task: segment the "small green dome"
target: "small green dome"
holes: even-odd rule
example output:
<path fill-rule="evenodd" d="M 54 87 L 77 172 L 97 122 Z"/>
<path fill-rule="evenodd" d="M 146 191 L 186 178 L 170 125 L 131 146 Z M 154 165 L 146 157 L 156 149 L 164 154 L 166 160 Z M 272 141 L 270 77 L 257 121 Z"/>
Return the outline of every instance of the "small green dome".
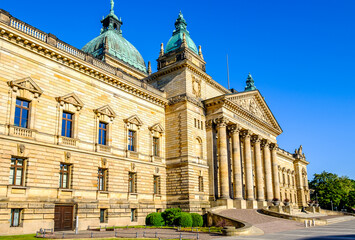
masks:
<path fill-rule="evenodd" d="M 178 17 L 175 23 L 175 29 L 172 36 L 168 42 L 166 46 L 166 48 L 165 52 L 168 53 L 177 49 L 180 48 L 183 38 L 183 34 L 185 33 L 186 42 L 188 47 L 194 52 L 197 54 L 199 53 L 195 44 L 191 38 L 189 33 L 187 29 L 186 30 L 187 24 L 181 12 L 180 12 Z"/>
<path fill-rule="evenodd" d="M 135 47 L 122 36 L 122 32 L 120 28 L 123 22 L 114 14 L 113 9 L 113 1 L 111 1 L 111 12 L 101 21 L 103 25 L 100 35 L 92 40 L 83 47 L 82 51 L 92 54 L 95 57 L 99 57 L 106 51 L 112 56 L 130 65 L 138 70 L 142 72 L 147 73 L 146 66 L 144 60 L 141 55 Z"/>

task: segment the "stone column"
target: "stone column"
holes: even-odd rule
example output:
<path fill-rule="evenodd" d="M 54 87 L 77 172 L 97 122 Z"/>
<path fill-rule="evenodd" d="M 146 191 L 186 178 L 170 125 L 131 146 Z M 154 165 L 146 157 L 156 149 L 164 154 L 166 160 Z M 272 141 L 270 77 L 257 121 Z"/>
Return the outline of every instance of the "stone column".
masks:
<path fill-rule="evenodd" d="M 272 152 L 272 165 L 273 181 L 274 193 L 274 197 L 280 199 L 280 188 L 278 176 L 278 167 L 277 152 L 277 145 L 275 144 L 270 144 L 270 148 Z"/>
<path fill-rule="evenodd" d="M 241 155 L 240 157 L 240 143 L 239 134 L 240 130 L 237 125 L 233 125 L 229 127 L 229 129 L 232 135 L 232 147 L 233 153 L 232 151 L 233 167 L 233 180 L 234 186 L 233 184 L 234 190 L 234 199 L 241 200 L 243 199 L 242 178 Z"/>
<path fill-rule="evenodd" d="M 218 135 L 219 147 L 218 151 L 219 157 L 219 168 L 220 190 L 220 198 L 225 199 L 230 199 L 229 190 L 229 180 L 228 175 L 229 177 L 228 166 L 228 160 L 227 145 L 226 124 L 226 120 L 223 118 L 221 118 L 216 121 L 217 123 Z"/>
<path fill-rule="evenodd" d="M 267 140 L 263 140 L 263 151 L 264 157 L 265 175 L 265 182 L 266 196 L 266 200 L 270 202 L 273 198 L 272 178 L 272 174 L 271 163 L 270 154 L 269 143 Z"/>
<path fill-rule="evenodd" d="M 255 164 L 256 179 L 257 195 L 257 200 L 260 201 L 264 201 L 264 191 L 263 187 L 264 185 L 263 180 L 263 176 L 261 155 L 260 140 L 259 136 L 255 135 L 252 138 L 252 139 L 254 143 Z"/>
<path fill-rule="evenodd" d="M 251 136 L 249 131 L 245 131 L 243 132 L 244 142 L 244 155 L 246 180 L 246 199 L 249 200 L 254 200 L 254 195 L 253 176 L 252 162 L 251 149 L 251 144 L 250 139 L 251 141 Z"/>

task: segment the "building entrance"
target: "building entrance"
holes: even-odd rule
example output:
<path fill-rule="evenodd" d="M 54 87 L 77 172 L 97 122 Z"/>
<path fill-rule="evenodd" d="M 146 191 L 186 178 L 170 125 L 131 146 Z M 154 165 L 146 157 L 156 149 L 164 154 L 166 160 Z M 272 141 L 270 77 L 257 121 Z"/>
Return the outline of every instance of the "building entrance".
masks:
<path fill-rule="evenodd" d="M 56 231 L 65 230 L 72 230 L 73 226 L 73 206 L 63 205 L 56 205 L 55 208 L 54 227 Z"/>

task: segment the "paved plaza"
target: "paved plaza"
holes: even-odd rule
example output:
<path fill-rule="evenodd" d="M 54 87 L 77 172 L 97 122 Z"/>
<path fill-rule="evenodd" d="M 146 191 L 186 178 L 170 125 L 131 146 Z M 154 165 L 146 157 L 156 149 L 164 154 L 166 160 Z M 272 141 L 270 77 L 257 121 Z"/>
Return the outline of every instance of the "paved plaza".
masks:
<path fill-rule="evenodd" d="M 240 237 L 234 236 L 236 237 L 229 237 L 215 238 L 222 240 L 236 239 L 255 240 L 277 240 L 281 239 L 294 240 L 298 239 L 307 240 L 319 240 L 323 239 L 327 240 L 331 239 L 340 240 L 346 240 L 355 239 L 355 218 L 354 220 L 337 223 L 329 225 L 309 228 L 306 228 L 275 233 L 271 233 L 260 236 Z"/>

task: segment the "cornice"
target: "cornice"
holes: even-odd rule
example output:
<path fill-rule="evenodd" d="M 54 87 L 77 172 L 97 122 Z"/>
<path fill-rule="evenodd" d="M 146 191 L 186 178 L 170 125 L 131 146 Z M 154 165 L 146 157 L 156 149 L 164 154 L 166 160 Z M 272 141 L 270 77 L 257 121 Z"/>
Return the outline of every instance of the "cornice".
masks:
<path fill-rule="evenodd" d="M 207 74 L 197 67 L 194 63 L 187 59 L 184 59 L 184 60 L 176 62 L 172 64 L 160 69 L 159 71 L 152 74 L 145 79 L 143 79 L 149 83 L 152 82 L 161 76 L 165 75 L 178 70 L 182 68 L 188 68 L 189 70 L 203 78 L 208 84 L 216 89 L 221 91 L 225 93 L 230 93 L 230 91 L 229 91 L 221 85 L 212 79 L 212 77 Z"/>
<path fill-rule="evenodd" d="M 189 102 L 201 108 L 204 108 L 204 106 L 201 101 L 200 101 L 197 99 L 186 94 L 180 94 L 182 95 L 175 96 L 171 98 L 167 99 L 169 100 L 169 105 L 172 105 L 181 102 Z"/>
<path fill-rule="evenodd" d="M 146 83 L 142 82 L 140 86 L 123 79 L 123 73 L 110 66 L 103 62 L 88 55 L 84 60 L 52 45 L 16 29 L 1 22 L 0 23 L 0 38 L 27 50 L 65 66 L 73 70 L 77 71 L 94 78 L 99 81 L 104 82 L 116 88 L 129 93 L 159 106 L 165 106 L 169 103 L 167 99 L 146 89 L 147 88 Z"/>

